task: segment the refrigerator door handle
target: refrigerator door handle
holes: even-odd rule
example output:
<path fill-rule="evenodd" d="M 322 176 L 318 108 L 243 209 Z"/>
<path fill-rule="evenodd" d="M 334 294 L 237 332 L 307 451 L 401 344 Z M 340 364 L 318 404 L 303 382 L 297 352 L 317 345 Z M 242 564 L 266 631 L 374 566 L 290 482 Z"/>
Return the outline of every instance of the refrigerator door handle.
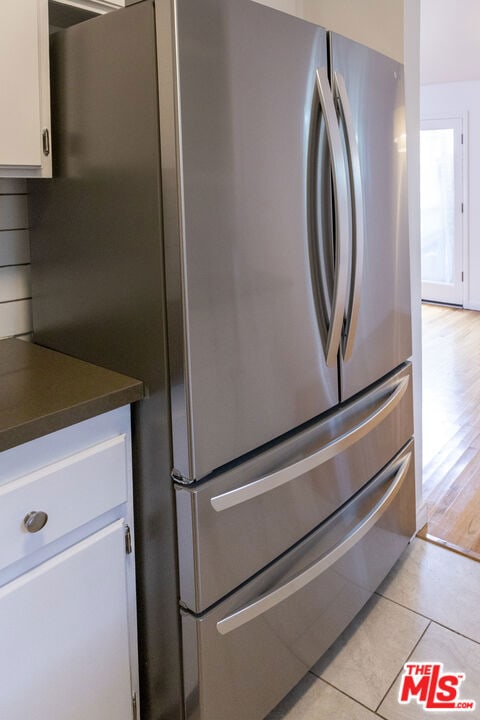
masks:
<path fill-rule="evenodd" d="M 356 443 L 383 421 L 396 407 L 406 392 L 410 379 L 408 375 L 395 381 L 392 387 L 392 392 L 385 401 L 357 425 L 323 446 L 318 450 L 299 461 L 271 473 L 243 486 L 211 498 L 210 502 L 213 508 L 218 512 L 231 508 L 257 497 L 299 477 L 338 455 Z"/>
<path fill-rule="evenodd" d="M 339 112 L 345 129 L 349 176 L 351 190 L 352 218 L 352 258 L 351 271 L 352 275 L 350 297 L 346 315 L 346 322 L 342 352 L 345 360 L 349 360 L 352 355 L 358 318 L 362 285 L 364 257 L 364 212 L 362 179 L 358 146 L 347 92 L 343 76 L 335 71 L 333 78 L 333 89 L 335 98 L 338 99 Z"/>
<path fill-rule="evenodd" d="M 346 300 L 349 261 L 348 254 L 349 250 L 348 235 L 348 193 L 347 180 L 341 136 L 332 93 L 326 69 L 322 67 L 316 70 L 316 84 L 325 124 L 327 139 L 331 161 L 334 195 L 335 217 L 335 262 L 332 307 L 325 352 L 327 366 L 335 366 L 341 341 Z"/>
<path fill-rule="evenodd" d="M 389 489 L 374 506 L 361 522 L 324 556 L 300 574 L 277 589 L 260 597 L 259 599 L 235 612 L 218 622 L 216 626 L 219 633 L 223 635 L 235 630 L 266 612 L 281 603 L 316 579 L 320 575 L 326 571 L 353 547 L 356 543 L 360 541 L 378 521 L 388 508 L 398 492 L 410 465 L 412 453 L 408 452 L 399 463 L 395 469 L 395 474 Z"/>

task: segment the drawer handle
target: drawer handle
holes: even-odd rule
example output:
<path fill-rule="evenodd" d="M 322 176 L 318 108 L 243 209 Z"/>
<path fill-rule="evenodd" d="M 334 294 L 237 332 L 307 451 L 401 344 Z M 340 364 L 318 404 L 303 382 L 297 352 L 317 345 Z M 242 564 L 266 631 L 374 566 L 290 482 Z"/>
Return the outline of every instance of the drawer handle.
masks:
<path fill-rule="evenodd" d="M 261 615 L 282 602 L 309 584 L 344 556 L 355 544 L 359 542 L 378 521 L 388 508 L 396 496 L 408 471 L 412 457 L 412 452 L 408 452 L 395 467 L 395 474 L 391 485 L 388 490 L 361 522 L 332 549 L 308 568 L 282 586 L 264 595 L 249 605 L 237 610 L 227 617 L 219 621 L 216 626 L 219 633 L 225 635 Z"/>
<path fill-rule="evenodd" d="M 48 520 L 48 514 L 43 511 L 30 511 L 25 517 L 23 521 L 24 526 L 26 530 L 30 533 L 34 533 L 38 532 L 45 527 Z"/>
<path fill-rule="evenodd" d="M 215 511 L 219 512 L 236 506 L 261 495 L 297 478 L 301 475 L 310 471 L 338 455 L 359 441 L 381 423 L 395 408 L 399 404 L 407 389 L 410 379 L 408 375 L 394 381 L 389 388 L 390 394 L 387 399 L 368 416 L 353 428 L 344 433 L 315 451 L 310 455 L 298 461 L 240 487 L 211 498 L 210 502 Z"/>

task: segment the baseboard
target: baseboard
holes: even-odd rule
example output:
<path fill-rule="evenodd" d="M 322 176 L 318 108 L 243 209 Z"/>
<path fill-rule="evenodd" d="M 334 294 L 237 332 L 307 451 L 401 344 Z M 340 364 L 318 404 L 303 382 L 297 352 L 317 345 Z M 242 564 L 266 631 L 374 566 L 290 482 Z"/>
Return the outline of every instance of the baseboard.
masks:
<path fill-rule="evenodd" d="M 419 532 L 426 524 L 428 520 L 427 507 L 425 503 L 423 503 L 417 508 L 416 517 L 416 532 Z"/>

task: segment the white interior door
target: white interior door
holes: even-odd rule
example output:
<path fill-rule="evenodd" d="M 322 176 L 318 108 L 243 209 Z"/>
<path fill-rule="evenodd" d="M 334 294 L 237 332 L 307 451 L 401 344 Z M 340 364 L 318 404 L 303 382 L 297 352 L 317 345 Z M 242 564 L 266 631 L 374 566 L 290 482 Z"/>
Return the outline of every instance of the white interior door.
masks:
<path fill-rule="evenodd" d="M 446 118 L 421 121 L 421 241 L 422 269 L 422 299 L 436 302 L 463 305 L 463 233 L 462 132 L 462 118 Z"/>

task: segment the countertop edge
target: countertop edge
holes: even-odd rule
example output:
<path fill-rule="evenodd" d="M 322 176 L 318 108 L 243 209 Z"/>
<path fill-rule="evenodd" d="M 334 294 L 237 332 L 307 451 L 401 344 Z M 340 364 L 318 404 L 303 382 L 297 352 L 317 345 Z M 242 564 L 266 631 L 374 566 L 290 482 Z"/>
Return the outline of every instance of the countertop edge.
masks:
<path fill-rule="evenodd" d="M 142 381 L 109 370 L 21 340 L 8 339 L 0 341 L 0 452 L 4 451 L 97 416 L 143 399 L 145 395 L 145 389 Z M 54 392 L 56 379 L 60 385 L 58 395 Z"/>

